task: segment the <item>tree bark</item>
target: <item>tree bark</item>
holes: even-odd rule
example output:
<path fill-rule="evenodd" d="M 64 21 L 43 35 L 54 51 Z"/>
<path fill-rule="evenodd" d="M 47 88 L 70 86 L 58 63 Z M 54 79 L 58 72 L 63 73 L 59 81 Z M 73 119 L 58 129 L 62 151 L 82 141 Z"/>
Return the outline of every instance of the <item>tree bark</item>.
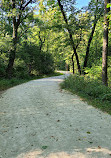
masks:
<path fill-rule="evenodd" d="M 73 75 L 75 73 L 74 68 L 74 52 L 72 55 L 72 63 L 73 71 Z"/>
<path fill-rule="evenodd" d="M 107 72 L 107 63 L 108 49 L 108 28 L 109 24 L 108 20 L 109 20 L 107 17 L 107 15 L 110 9 L 108 7 L 107 9 L 107 4 L 110 3 L 110 0 L 104 0 L 105 9 L 104 22 L 104 28 L 103 41 L 103 45 L 102 60 L 102 81 L 104 85 L 108 86 L 108 82 L 106 81 L 108 81 Z"/>
<path fill-rule="evenodd" d="M 18 32 L 18 28 L 21 22 L 21 16 L 22 12 L 28 5 L 28 4 L 32 2 L 32 0 L 30 0 L 26 3 L 24 7 L 23 6 L 23 0 L 21 0 L 21 4 L 19 9 L 20 11 L 19 15 L 17 18 L 14 14 L 12 18 L 13 20 L 13 41 L 12 39 L 13 44 L 12 48 L 10 52 L 8 65 L 6 71 L 6 77 L 11 78 L 13 73 L 13 67 L 15 59 L 16 53 L 16 48 L 18 39 L 17 38 Z M 16 0 L 12 0 L 12 9 L 16 9 Z"/>
<path fill-rule="evenodd" d="M 66 71 L 69 71 L 69 66 L 66 62 Z"/>
<path fill-rule="evenodd" d="M 76 51 L 76 47 L 75 47 L 72 35 L 68 22 L 68 21 L 66 17 L 65 13 L 63 9 L 63 7 L 60 1 L 61 0 L 58 0 L 58 3 L 62 14 L 67 27 L 68 32 L 69 34 L 71 46 L 72 46 L 74 54 L 76 58 L 78 70 L 78 71 L 81 76 L 81 69 L 79 61 L 79 59 L 78 55 Z"/>
<path fill-rule="evenodd" d="M 88 45 L 87 45 L 85 58 L 84 62 L 83 71 L 87 66 L 88 59 L 89 53 L 90 45 L 93 38 L 94 30 L 95 32 L 96 24 L 98 22 L 95 22 L 93 27 L 88 41 Z"/>
<path fill-rule="evenodd" d="M 96 25 L 102 14 L 103 10 L 102 9 L 98 17 L 97 17 L 95 12 L 94 24 L 91 32 L 90 35 L 88 42 L 87 48 L 86 49 L 86 53 L 84 62 L 83 69 L 84 74 L 86 73 L 84 71 L 87 66 L 88 59 L 90 47 L 93 37 L 95 31 Z M 96 5 L 96 11 L 97 13 L 97 9 L 98 9 Z M 98 4 L 98 0 L 97 0 L 97 2 Z"/>
<path fill-rule="evenodd" d="M 43 44 L 45 43 L 45 37 L 43 41 L 40 35 L 40 31 L 39 30 L 39 34 L 40 44 L 40 52 L 41 52 Z"/>
<path fill-rule="evenodd" d="M 16 18 L 17 17 L 13 16 L 13 42 L 12 40 L 13 44 L 11 51 L 10 49 L 9 61 L 6 71 L 6 77 L 11 78 L 12 76 L 13 71 L 12 73 L 13 69 L 13 68 L 15 57 L 16 48 L 17 40 L 17 32 L 18 28 L 16 24 Z M 15 0 L 12 0 L 12 9 L 15 9 Z"/>

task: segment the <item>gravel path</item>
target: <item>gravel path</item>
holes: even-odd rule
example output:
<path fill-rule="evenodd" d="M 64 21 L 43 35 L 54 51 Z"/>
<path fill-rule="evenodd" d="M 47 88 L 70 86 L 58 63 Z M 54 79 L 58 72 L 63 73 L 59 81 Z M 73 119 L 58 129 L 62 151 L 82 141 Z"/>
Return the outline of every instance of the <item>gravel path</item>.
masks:
<path fill-rule="evenodd" d="M 67 74 L 60 76 L 56 77 L 52 77 L 44 79 L 34 80 L 29 82 L 9 89 L 2 94 L 0 98 L 0 158 L 111 158 L 111 116 L 98 110 L 93 107 L 88 105 L 82 101 L 79 97 L 59 88 L 59 84 Z"/>

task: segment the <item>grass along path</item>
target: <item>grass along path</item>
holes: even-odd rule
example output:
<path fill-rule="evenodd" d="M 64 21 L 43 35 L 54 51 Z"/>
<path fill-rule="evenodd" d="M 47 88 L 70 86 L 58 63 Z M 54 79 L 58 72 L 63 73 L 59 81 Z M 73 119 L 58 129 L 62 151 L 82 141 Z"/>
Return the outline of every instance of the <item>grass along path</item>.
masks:
<path fill-rule="evenodd" d="M 82 76 L 74 75 L 69 76 L 66 80 L 65 78 L 65 80 L 61 85 L 61 87 L 68 90 L 74 94 L 76 94 L 81 97 L 81 98 L 83 101 L 87 101 L 88 103 L 89 104 L 90 104 L 97 108 L 103 110 L 101 111 L 106 112 L 110 114 L 111 116 L 111 88 L 105 86 L 100 82 L 99 82 L 96 80 L 92 79 Z"/>
<path fill-rule="evenodd" d="M 15 78 L 9 79 L 1 78 L 0 81 L 0 91 L 2 91 L 17 85 L 27 82 L 31 80 L 43 78 L 54 76 L 64 75 L 63 74 L 63 73 L 58 72 L 54 72 L 54 73 L 47 75 L 36 76 L 23 79 L 19 78 Z"/>

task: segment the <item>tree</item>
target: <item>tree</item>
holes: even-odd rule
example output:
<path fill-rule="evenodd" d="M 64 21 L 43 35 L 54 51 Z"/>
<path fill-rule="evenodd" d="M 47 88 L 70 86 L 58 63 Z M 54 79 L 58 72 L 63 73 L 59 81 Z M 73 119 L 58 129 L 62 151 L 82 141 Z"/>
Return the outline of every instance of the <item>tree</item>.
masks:
<path fill-rule="evenodd" d="M 103 5 L 100 3 L 102 2 L 100 2 L 97 0 L 95 0 L 97 1 L 93 4 L 97 6 L 96 7 L 94 10 L 94 20 L 92 21 L 94 21 L 92 25 L 92 29 L 89 37 L 87 46 L 86 51 L 86 55 L 85 56 L 83 68 L 84 73 L 85 75 L 85 71 L 84 71 L 87 66 L 88 59 L 89 53 L 91 42 L 92 41 L 96 26 L 96 25 L 98 21 L 102 15 L 103 11 Z M 101 9 L 99 5 L 101 4 Z"/>
<path fill-rule="evenodd" d="M 27 41 L 22 42 L 22 43 L 19 54 L 19 58 L 24 61 L 25 64 L 28 70 L 28 74 L 30 77 L 33 73 L 33 72 L 37 75 L 52 73 L 54 71 L 53 60 L 52 55 L 48 53 L 41 50 L 40 50 L 39 46 L 35 43 L 30 41 L 27 39 Z M 20 67 L 19 65 L 18 69 Z"/>
<path fill-rule="evenodd" d="M 66 24 L 67 29 L 69 34 L 70 39 L 70 43 L 73 49 L 74 55 L 72 55 L 72 63 L 73 61 L 73 56 L 75 55 L 77 63 L 78 69 L 79 74 L 81 74 L 81 69 L 78 55 L 76 49 L 76 47 L 74 43 L 72 32 L 69 26 L 69 24 L 65 13 L 62 3 L 61 5 L 61 0 L 58 0 L 58 3 L 62 14 L 65 22 Z M 74 64 L 72 65 L 74 66 Z M 72 68 L 74 69 L 74 67 Z M 73 71 L 74 71 L 75 70 L 73 70 Z"/>
<path fill-rule="evenodd" d="M 105 11 L 104 16 L 104 28 L 103 41 L 103 45 L 102 60 L 102 80 L 103 84 L 107 86 L 108 84 L 107 79 L 108 81 L 107 72 L 107 63 L 108 49 L 108 29 L 109 23 L 107 15 L 110 9 L 111 8 L 107 8 L 107 4 L 110 3 L 110 0 L 104 0 L 104 4 L 105 8 L 104 6 Z"/>
<path fill-rule="evenodd" d="M 8 65 L 6 71 L 7 77 L 11 78 L 10 77 L 12 76 L 12 72 L 15 58 L 16 54 L 16 50 L 18 41 L 18 30 L 20 25 L 23 21 L 25 19 L 28 17 L 30 8 L 28 6 L 29 4 L 35 2 L 32 0 L 16 0 L 18 1 L 14 0 L 10 1 L 6 0 L 5 3 L 3 0 L 2 2 L 2 8 L 4 12 L 5 10 L 5 15 L 6 13 L 8 17 L 9 15 L 12 19 L 12 23 L 13 27 L 12 25 L 13 29 L 12 40 L 13 45 L 10 51 L 9 60 Z"/>

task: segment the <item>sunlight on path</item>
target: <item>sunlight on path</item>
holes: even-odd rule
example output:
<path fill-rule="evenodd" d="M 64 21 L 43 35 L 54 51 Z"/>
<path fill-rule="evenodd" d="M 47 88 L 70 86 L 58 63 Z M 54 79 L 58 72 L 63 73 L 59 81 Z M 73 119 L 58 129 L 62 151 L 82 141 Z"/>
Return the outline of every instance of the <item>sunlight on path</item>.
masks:
<path fill-rule="evenodd" d="M 111 151 L 110 151 L 107 149 L 101 148 L 101 150 L 98 146 L 98 148 L 90 148 L 86 149 L 87 153 L 88 154 L 84 154 L 82 153 L 78 150 L 76 150 L 73 154 L 69 154 L 65 152 L 52 153 L 45 157 L 46 158 L 87 158 L 91 156 L 92 157 L 91 155 L 93 155 L 93 152 L 97 153 L 99 152 L 105 154 L 109 154 L 107 155 L 111 156 Z M 40 151 L 37 150 L 24 154 L 19 155 L 17 158 L 45 158 L 42 156 L 42 152 L 44 151 Z M 96 156 L 97 158 L 97 155 Z"/>
<path fill-rule="evenodd" d="M 104 113 L 82 101 L 77 95 L 73 95 L 65 90 L 60 90 L 59 83 L 63 81 L 63 79 L 69 75 L 69 73 L 65 73 L 65 75 L 47 78 L 35 80 L 30 81 L 26 83 L 9 89 L 2 94 L 0 100 L 0 158 L 111 158 L 111 116 L 106 113 Z"/>

